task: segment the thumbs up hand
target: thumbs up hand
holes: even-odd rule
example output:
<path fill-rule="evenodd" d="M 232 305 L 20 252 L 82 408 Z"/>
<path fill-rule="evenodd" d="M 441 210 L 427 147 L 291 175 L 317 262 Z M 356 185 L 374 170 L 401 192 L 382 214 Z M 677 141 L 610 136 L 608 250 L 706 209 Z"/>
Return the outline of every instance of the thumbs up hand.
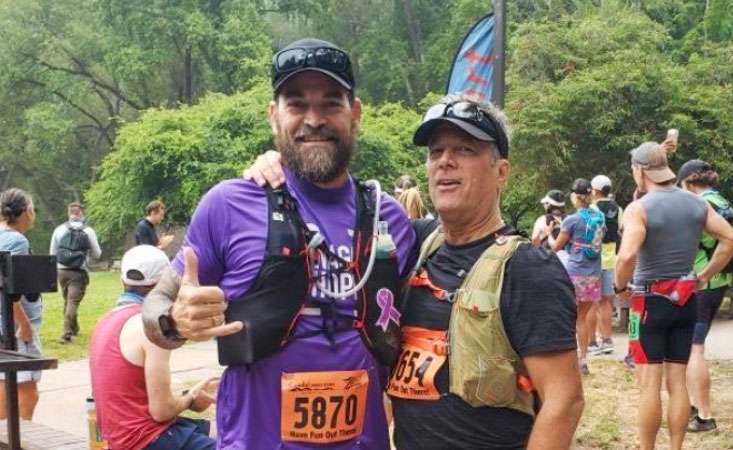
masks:
<path fill-rule="evenodd" d="M 198 275 L 198 257 L 192 248 L 186 247 L 184 251 L 184 271 L 176 300 L 171 309 L 171 315 L 179 335 L 188 339 L 196 341 L 204 341 L 215 337 L 229 335 L 240 331 L 244 325 L 239 321 L 226 324 L 224 313 L 227 307 L 223 291 L 217 286 L 200 286 Z"/>

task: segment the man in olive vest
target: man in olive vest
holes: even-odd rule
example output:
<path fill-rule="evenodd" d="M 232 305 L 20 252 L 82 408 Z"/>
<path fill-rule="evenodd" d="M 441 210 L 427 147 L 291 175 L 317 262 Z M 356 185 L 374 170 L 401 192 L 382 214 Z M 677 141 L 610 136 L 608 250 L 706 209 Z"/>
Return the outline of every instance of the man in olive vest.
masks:
<path fill-rule="evenodd" d="M 508 142 L 504 115 L 495 108 L 465 96 L 448 96 L 429 110 L 414 137 L 415 144 L 428 147 L 427 165 L 431 199 L 441 219 L 440 229 L 421 222 L 415 224 L 420 252 L 418 268 L 413 274 L 402 317 L 402 348 L 387 389 L 394 407 L 394 437 L 397 448 L 568 449 L 584 405 L 576 355 L 575 326 L 576 314 L 573 288 L 560 260 L 545 250 L 534 248 L 503 222 L 499 208 L 500 194 L 509 179 Z M 277 153 L 268 152 L 245 174 L 261 183 L 278 184 L 281 170 Z"/>
<path fill-rule="evenodd" d="M 422 243 L 418 268 L 410 281 L 411 287 L 402 319 L 403 350 L 387 388 L 393 402 L 395 421 L 395 442 L 398 448 L 526 448 L 530 449 L 569 448 L 582 411 L 583 397 L 576 356 L 575 325 L 576 314 L 573 288 L 559 259 L 546 251 L 534 247 L 501 220 L 500 197 L 509 177 L 509 139 L 503 112 L 465 95 L 452 95 L 430 108 L 414 136 L 414 144 L 428 147 L 427 162 L 430 195 L 442 225 L 430 234 L 418 232 L 418 243 Z M 537 399 L 543 405 L 537 413 Z"/>

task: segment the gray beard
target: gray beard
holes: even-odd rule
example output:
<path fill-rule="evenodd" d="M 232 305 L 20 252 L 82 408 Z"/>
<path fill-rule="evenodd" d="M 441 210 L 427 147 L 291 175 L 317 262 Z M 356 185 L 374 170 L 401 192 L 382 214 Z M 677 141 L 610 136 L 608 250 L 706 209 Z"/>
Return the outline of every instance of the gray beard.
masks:
<path fill-rule="evenodd" d="M 324 146 L 306 154 L 298 148 L 298 143 L 283 138 L 279 133 L 275 138 L 276 149 L 281 152 L 285 165 L 301 178 L 313 183 L 327 183 L 333 181 L 345 171 L 348 167 L 356 147 L 353 135 L 348 137 L 347 141 L 337 140 L 335 147 Z"/>

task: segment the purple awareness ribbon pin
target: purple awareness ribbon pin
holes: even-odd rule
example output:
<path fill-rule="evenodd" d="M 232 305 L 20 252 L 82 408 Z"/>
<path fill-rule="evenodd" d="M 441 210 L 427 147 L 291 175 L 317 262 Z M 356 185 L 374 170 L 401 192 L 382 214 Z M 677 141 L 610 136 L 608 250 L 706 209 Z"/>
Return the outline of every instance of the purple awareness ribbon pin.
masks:
<path fill-rule="evenodd" d="M 401 314 L 394 306 L 394 295 L 388 288 L 382 288 L 377 291 L 377 303 L 381 310 L 380 316 L 376 322 L 376 325 L 380 327 L 386 333 L 390 321 L 393 321 L 399 327 Z"/>

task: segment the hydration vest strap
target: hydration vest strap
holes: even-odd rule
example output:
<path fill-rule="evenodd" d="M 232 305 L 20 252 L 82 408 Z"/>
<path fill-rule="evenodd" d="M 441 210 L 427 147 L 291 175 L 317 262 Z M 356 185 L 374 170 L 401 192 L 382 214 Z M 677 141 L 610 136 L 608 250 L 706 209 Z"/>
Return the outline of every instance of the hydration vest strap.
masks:
<path fill-rule="evenodd" d="M 432 282 L 429 278 L 427 271 L 424 269 L 420 269 L 417 274 L 413 275 L 410 279 L 408 284 L 412 287 L 425 287 L 430 290 L 432 294 L 436 299 L 441 300 L 448 300 L 450 296 L 448 294 L 445 290 L 440 288 L 434 284 Z"/>

